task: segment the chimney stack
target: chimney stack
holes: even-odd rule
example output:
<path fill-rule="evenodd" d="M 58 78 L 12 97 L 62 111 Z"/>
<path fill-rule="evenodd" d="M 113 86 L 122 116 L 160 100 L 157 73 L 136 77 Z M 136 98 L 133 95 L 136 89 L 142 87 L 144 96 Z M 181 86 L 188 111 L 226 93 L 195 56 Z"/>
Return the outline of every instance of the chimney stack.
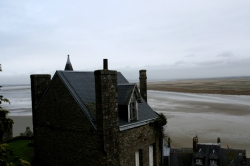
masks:
<path fill-rule="evenodd" d="M 171 148 L 171 140 L 169 136 L 168 139 L 168 147 Z"/>
<path fill-rule="evenodd" d="M 31 91 L 32 109 L 32 113 L 33 127 L 34 135 L 35 137 L 36 129 L 36 112 L 36 108 L 40 101 L 44 92 L 47 88 L 49 84 L 51 79 L 51 75 L 47 74 L 36 74 L 34 75 L 30 75 L 31 83 Z"/>
<path fill-rule="evenodd" d="M 96 118 L 97 128 L 98 132 L 103 139 L 103 146 L 105 151 L 107 155 L 106 157 L 108 162 L 107 165 L 119 165 L 118 159 L 119 157 L 117 152 L 118 146 L 118 137 L 119 125 L 118 108 L 118 104 L 117 81 L 117 71 L 108 70 L 107 68 L 108 64 L 107 65 L 107 60 L 104 60 L 104 69 L 102 70 L 98 70 L 94 71 L 95 79 L 95 83 L 96 105 Z"/>
<path fill-rule="evenodd" d="M 139 76 L 140 82 L 140 93 L 142 98 L 147 102 L 147 79 L 146 70 L 141 70 L 139 71 L 140 75 L 140 78 Z"/>
<path fill-rule="evenodd" d="M 197 136 L 193 138 L 193 152 L 197 152 L 197 147 L 198 141 L 198 137 Z"/>
<path fill-rule="evenodd" d="M 217 139 L 217 142 L 218 144 L 221 143 L 221 140 L 219 136 Z"/>

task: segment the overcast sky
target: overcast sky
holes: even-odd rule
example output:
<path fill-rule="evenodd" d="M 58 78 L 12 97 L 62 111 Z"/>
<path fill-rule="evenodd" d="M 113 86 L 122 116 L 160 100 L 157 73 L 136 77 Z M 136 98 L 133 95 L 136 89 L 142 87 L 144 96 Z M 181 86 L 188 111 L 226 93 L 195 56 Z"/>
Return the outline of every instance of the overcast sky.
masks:
<path fill-rule="evenodd" d="M 172 1 L 160 0 L 156 1 L 150 0 L 88 0 L 82 1 L 46 0 L 26 1 L 14 0 L 0 0 L 0 62 L 3 70 L 0 74 L 0 84 L 13 84 L 30 83 L 29 74 L 54 74 L 56 70 L 64 70 L 68 53 L 74 69 L 80 71 L 92 71 L 102 68 L 103 59 L 107 58 L 109 62 L 109 69 L 121 71 L 129 80 L 139 79 L 139 69 L 146 69 L 149 80 L 155 79 L 198 78 L 233 76 L 250 76 L 250 0 L 186 0 Z"/>

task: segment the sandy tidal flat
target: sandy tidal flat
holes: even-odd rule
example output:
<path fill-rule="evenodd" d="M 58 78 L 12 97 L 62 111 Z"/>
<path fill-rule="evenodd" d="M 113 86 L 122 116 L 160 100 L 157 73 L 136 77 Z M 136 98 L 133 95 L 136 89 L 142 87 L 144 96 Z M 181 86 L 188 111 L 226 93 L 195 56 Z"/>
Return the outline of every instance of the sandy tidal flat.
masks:
<path fill-rule="evenodd" d="M 172 141 L 171 146 L 177 148 L 192 147 L 192 138 L 197 135 L 200 143 L 216 143 L 217 137 L 221 137 L 221 146 L 226 148 L 227 144 L 230 148 L 241 149 L 247 149 L 247 156 L 250 157 L 250 96 L 221 95 L 207 94 L 198 94 L 182 93 L 170 92 L 152 91 L 148 91 L 148 103 L 154 110 L 167 116 L 168 122 L 165 128 L 165 134 L 171 137 Z"/>
<path fill-rule="evenodd" d="M 250 157 L 250 96 L 226 95 L 204 94 L 181 93 L 161 91 L 152 91 L 148 90 L 148 103 L 155 111 L 164 113 L 168 119 L 168 122 L 165 131 L 166 135 L 170 136 L 172 140 L 172 147 L 192 147 L 192 138 L 197 135 L 199 138 L 199 142 L 208 142 L 212 143 L 216 142 L 217 137 L 221 137 L 222 147 L 226 147 L 227 146 L 238 149 L 247 149 L 247 156 Z M 9 107 L 11 118 L 14 120 L 13 135 L 17 136 L 24 132 L 28 125 L 33 131 L 31 109 L 30 103 L 25 104 L 24 106 L 14 101 L 19 101 L 18 93 L 13 93 L 16 95 L 14 96 L 6 92 L 5 96 L 11 99 L 12 103 Z M 27 93 L 26 100 L 30 99 L 30 94 Z"/>

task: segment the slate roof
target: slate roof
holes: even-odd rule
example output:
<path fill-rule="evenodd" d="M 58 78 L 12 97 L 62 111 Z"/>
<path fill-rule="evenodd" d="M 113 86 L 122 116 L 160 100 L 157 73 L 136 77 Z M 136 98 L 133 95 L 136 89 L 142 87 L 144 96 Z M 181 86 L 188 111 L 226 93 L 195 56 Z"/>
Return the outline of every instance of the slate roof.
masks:
<path fill-rule="evenodd" d="M 95 107 L 95 101 L 96 103 L 95 94 L 95 79 L 94 72 L 89 72 L 69 71 L 56 71 L 55 75 L 58 75 L 69 90 L 72 95 L 94 127 L 96 128 L 96 125 L 95 112 L 92 111 L 92 108 Z M 158 117 L 158 115 L 142 98 L 141 103 L 138 103 L 138 112 L 139 120 L 135 122 L 128 122 L 124 120 L 121 118 L 119 118 L 119 122 L 120 130 L 125 130 L 131 128 L 132 128 L 143 125 L 150 122 Z M 128 96 L 129 91 L 136 85 L 133 84 L 129 84 L 129 83 L 125 77 L 119 72 L 117 72 L 118 94 L 118 103 L 121 103 L 125 101 L 127 96 Z"/>
<path fill-rule="evenodd" d="M 219 157 L 215 150 L 212 150 L 214 151 L 210 154 L 209 159 L 218 160 L 219 158 Z"/>
<path fill-rule="evenodd" d="M 137 97 L 137 101 L 140 102 L 141 102 L 141 97 L 138 91 L 137 85 L 134 83 L 121 83 L 123 84 L 118 84 L 118 104 L 121 105 L 128 105 L 133 91 L 135 90 L 136 94 L 138 95 Z"/>
<path fill-rule="evenodd" d="M 199 150 L 194 156 L 194 158 L 201 159 L 205 157 L 205 156 L 201 149 L 199 149 Z"/>
<path fill-rule="evenodd" d="M 197 145 L 197 149 L 201 149 L 204 154 L 204 161 L 203 166 L 211 166 L 211 163 L 210 165 L 209 160 L 217 160 L 218 162 L 217 166 L 223 166 L 221 165 L 230 166 L 242 166 L 244 165 L 242 164 L 243 158 L 243 154 L 246 153 L 246 150 L 233 149 L 229 149 L 221 148 L 220 144 L 218 143 L 198 143 Z M 200 151 L 193 156 L 193 158 L 199 158 L 195 156 L 200 152 Z M 245 166 L 250 166 L 250 162 L 249 164 L 247 163 L 248 164 L 243 166 Z M 196 164 L 195 165 L 194 161 L 192 165 L 195 166 Z M 248 162 L 248 159 L 247 160 Z"/>
<path fill-rule="evenodd" d="M 236 149 L 221 148 L 221 155 L 223 159 L 224 163 L 224 165 L 231 166 L 237 165 L 238 166 L 243 166 L 243 164 L 242 163 L 243 158 L 243 154 L 246 153 L 246 150 Z M 246 162 L 248 163 L 245 165 L 244 166 L 249 166 L 250 166 L 250 162 Z"/>

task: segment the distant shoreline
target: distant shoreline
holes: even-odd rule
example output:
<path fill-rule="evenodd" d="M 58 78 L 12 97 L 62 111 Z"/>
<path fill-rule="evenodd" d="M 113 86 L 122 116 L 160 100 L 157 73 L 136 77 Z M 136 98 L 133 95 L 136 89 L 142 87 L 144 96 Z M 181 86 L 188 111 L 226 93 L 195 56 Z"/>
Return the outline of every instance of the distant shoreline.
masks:
<path fill-rule="evenodd" d="M 234 95 L 250 95 L 250 77 L 240 77 L 236 78 L 221 78 L 201 79 L 188 79 L 184 80 L 166 81 L 152 82 L 148 82 L 148 90 L 169 91 L 174 92 L 195 93 L 215 94 Z"/>
<path fill-rule="evenodd" d="M 158 87 L 151 87 L 147 89 L 150 90 L 164 91 L 175 92 L 188 93 L 192 93 L 209 94 L 214 94 L 231 95 L 250 95 L 250 91 L 241 91 L 225 90 L 196 90 L 184 89 L 178 88 L 180 89 L 174 88 Z"/>

